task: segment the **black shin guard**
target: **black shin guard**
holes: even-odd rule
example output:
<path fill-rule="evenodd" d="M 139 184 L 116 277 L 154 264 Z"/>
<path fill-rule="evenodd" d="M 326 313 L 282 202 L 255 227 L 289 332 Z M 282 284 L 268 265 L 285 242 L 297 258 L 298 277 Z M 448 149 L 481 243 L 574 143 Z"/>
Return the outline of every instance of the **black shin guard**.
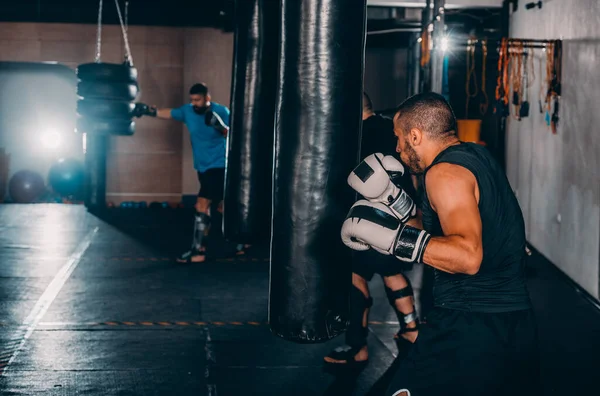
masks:
<path fill-rule="evenodd" d="M 385 289 L 389 302 L 393 308 L 398 318 L 400 326 L 400 333 L 411 331 L 416 331 L 419 323 L 418 318 L 414 304 L 413 305 L 412 311 L 408 313 L 404 313 L 399 310 L 395 302 L 399 299 L 410 297 L 414 297 L 413 290 L 410 282 L 408 278 L 404 277 L 408 285 L 404 288 L 397 290 L 392 290 L 386 286 Z M 414 329 L 412 328 L 407 328 L 407 325 L 414 321 L 416 325 Z"/>
<path fill-rule="evenodd" d="M 210 218 L 207 214 L 200 212 L 196 212 L 195 218 L 194 235 L 193 233 L 192 249 L 199 251 L 203 245 L 202 245 L 205 232 L 208 227 L 210 223 Z"/>
<path fill-rule="evenodd" d="M 349 324 L 346 333 L 346 343 L 350 346 L 356 348 L 361 348 L 367 344 L 368 327 L 363 327 L 363 321 L 365 310 L 371 307 L 373 302 L 371 297 L 366 298 L 362 291 L 357 288 L 353 285 L 350 292 L 350 311 Z"/>

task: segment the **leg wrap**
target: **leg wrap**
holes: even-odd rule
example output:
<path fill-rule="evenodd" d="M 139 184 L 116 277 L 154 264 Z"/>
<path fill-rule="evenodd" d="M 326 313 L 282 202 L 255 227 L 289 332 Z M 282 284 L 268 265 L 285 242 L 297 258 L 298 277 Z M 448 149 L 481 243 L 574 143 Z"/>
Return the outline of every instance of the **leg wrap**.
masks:
<path fill-rule="evenodd" d="M 386 286 L 385 288 L 386 294 L 391 305 L 395 311 L 399 321 L 401 329 L 400 332 L 412 331 L 416 331 L 418 327 L 418 318 L 415 307 L 413 306 L 412 311 L 408 313 L 404 313 L 399 310 L 396 304 L 396 300 L 400 299 L 414 296 L 412 287 L 410 282 L 407 277 L 404 277 L 407 283 L 408 283 L 407 287 L 397 290 L 392 290 Z M 414 330 L 412 329 L 407 329 L 406 325 L 414 321 L 415 321 L 417 325 Z"/>
<path fill-rule="evenodd" d="M 350 346 L 356 348 L 361 348 L 366 345 L 366 341 L 368 333 L 368 328 L 363 326 L 363 319 L 366 310 L 372 306 L 373 301 L 371 297 L 366 298 L 362 291 L 357 288 L 353 285 L 350 292 L 350 307 L 349 324 L 346 333 L 346 343 Z"/>
<path fill-rule="evenodd" d="M 203 238 L 204 238 L 204 234 L 210 223 L 210 218 L 206 213 L 196 212 L 195 221 L 194 231 L 192 244 L 192 248 L 199 251 L 202 246 Z"/>

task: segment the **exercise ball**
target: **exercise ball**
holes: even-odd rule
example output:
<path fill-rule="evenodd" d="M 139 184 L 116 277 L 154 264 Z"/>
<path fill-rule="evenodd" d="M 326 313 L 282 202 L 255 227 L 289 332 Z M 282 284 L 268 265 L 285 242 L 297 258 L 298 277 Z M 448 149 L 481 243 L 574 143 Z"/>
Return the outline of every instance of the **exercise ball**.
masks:
<path fill-rule="evenodd" d="M 15 173 L 10 180 L 9 185 L 9 193 L 11 198 L 14 203 L 32 203 L 44 193 L 45 189 L 45 184 L 42 176 L 35 172 L 27 170 L 22 170 Z"/>
<path fill-rule="evenodd" d="M 64 197 L 78 196 L 82 194 L 85 180 L 85 171 L 84 166 L 79 160 L 67 158 L 68 159 L 60 159 L 51 166 L 48 177 L 50 185 L 54 191 Z"/>

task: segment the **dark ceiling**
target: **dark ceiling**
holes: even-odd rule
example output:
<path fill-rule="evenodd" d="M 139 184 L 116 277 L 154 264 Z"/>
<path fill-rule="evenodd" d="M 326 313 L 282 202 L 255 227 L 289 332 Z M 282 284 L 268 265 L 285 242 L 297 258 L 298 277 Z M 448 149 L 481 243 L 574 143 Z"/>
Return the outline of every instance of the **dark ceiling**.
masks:
<path fill-rule="evenodd" d="M 213 1 L 199 0 L 169 0 L 165 1 L 147 0 L 128 0 L 128 24 L 135 25 L 188 26 L 193 27 L 214 27 L 226 29 L 230 29 L 233 9 L 233 0 L 217 0 Z M 0 21 L 66 23 L 74 23 L 93 24 L 97 23 L 99 0 L 20 0 L 16 1 L 0 0 Z M 107 24 L 115 24 L 119 22 L 114 0 L 103 0 L 103 22 Z M 125 0 L 118 0 L 122 10 L 124 9 Z"/>
<path fill-rule="evenodd" d="M 233 30 L 233 8 L 234 0 L 129 0 L 127 10 L 127 22 L 131 25 L 193 27 L 212 27 L 229 31 Z M 0 0 L 0 22 L 33 22 L 97 24 L 99 0 Z M 395 8 L 369 7 L 368 31 L 372 32 L 385 31 L 385 34 L 369 34 L 367 41 L 368 47 L 391 47 L 395 48 L 408 46 L 411 31 L 418 31 L 420 24 L 419 12 L 408 12 L 404 9 Z M 474 32 L 488 36 L 498 30 L 500 23 L 499 10 L 488 10 L 484 9 L 468 10 L 447 11 L 446 20 L 450 30 L 466 34 Z M 114 0 L 103 0 L 103 24 L 119 24 Z M 125 0 L 119 0 L 120 5 L 124 11 Z"/>

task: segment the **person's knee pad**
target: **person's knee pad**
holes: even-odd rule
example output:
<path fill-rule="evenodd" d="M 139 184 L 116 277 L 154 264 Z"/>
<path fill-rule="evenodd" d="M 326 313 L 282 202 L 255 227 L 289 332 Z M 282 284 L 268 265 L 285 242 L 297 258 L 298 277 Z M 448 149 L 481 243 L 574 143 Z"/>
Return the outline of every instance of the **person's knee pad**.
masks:
<path fill-rule="evenodd" d="M 366 340 L 368 333 L 368 328 L 362 326 L 365 310 L 369 309 L 372 305 L 373 301 L 371 297 L 366 297 L 362 291 L 352 284 L 350 295 L 350 321 L 346 336 L 347 344 L 356 347 L 361 347 L 366 345 Z"/>

